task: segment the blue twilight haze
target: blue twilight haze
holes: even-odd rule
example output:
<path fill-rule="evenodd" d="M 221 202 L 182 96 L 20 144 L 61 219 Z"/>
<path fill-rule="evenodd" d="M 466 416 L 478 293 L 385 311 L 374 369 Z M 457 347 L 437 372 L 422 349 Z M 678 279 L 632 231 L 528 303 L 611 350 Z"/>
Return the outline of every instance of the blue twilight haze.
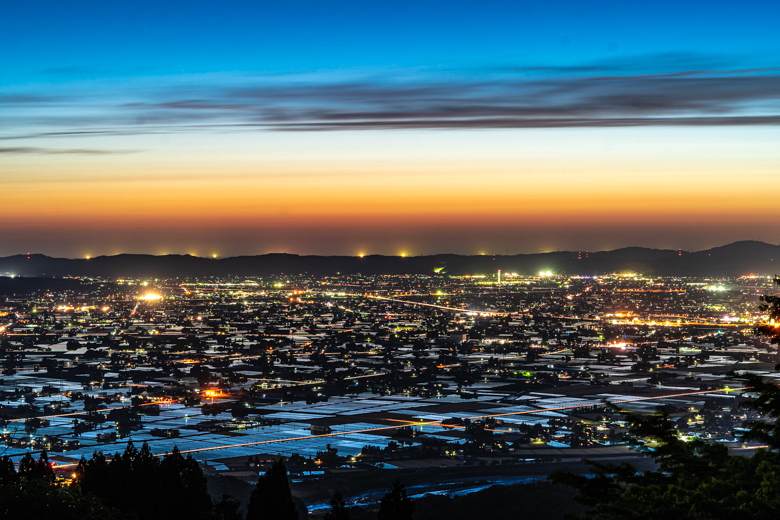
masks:
<path fill-rule="evenodd" d="M 508 247 L 507 232 L 522 227 L 511 247 L 533 252 L 543 245 L 527 240 L 544 233 L 555 247 L 578 248 L 634 245 L 696 248 L 763 234 L 767 240 L 780 241 L 765 194 L 780 186 L 780 154 L 772 144 L 780 140 L 780 2 L 128 2 L 24 2 L 3 2 L 0 11 L 0 180 L 10 202 L 0 211 L 1 255 L 29 249 L 54 254 L 131 251 L 187 251 L 198 245 L 194 229 L 207 223 L 214 231 L 205 242 L 215 241 L 238 219 L 258 233 L 224 240 L 218 248 L 236 253 L 283 249 L 298 252 L 354 253 L 357 247 L 395 253 L 410 232 L 408 246 L 426 253 Z M 617 203 L 612 210 L 563 200 L 555 192 L 564 185 L 592 199 L 608 191 Z M 389 184 L 400 186 L 412 179 L 419 185 L 392 205 L 377 196 Z M 137 223 L 121 244 L 94 237 L 129 219 Z M 165 204 L 134 205 L 142 193 L 164 189 L 169 194 Z M 708 207 L 698 199 L 728 201 L 729 214 L 710 220 Z M 576 214 L 588 233 L 550 231 Z M 491 201 L 491 192 L 475 193 L 473 185 L 502 185 L 506 200 Z M 472 231 L 456 234 L 462 224 L 495 225 L 495 237 Z M 398 229 L 396 235 L 354 230 L 369 223 Z M 514 210 L 509 196 L 528 201 L 531 193 L 538 207 Z M 251 204 L 252 195 L 268 202 L 254 212 L 234 206 Z M 109 192 L 115 203 L 82 210 Z M 57 186 L 66 180 L 73 193 L 66 202 Z M 351 196 L 331 190 L 346 183 L 355 187 Z M 214 189 L 216 185 L 245 197 L 234 200 Z M 68 244 L 49 240 L 62 232 L 72 233 Z M 266 244 L 258 249 L 241 249 L 248 239 Z M 422 224 L 423 215 L 441 215 L 437 223 Z M 326 230 L 344 241 L 319 239 Z M 442 233 L 454 238 L 432 243 Z M 282 222 L 277 216 L 298 215 Z"/>

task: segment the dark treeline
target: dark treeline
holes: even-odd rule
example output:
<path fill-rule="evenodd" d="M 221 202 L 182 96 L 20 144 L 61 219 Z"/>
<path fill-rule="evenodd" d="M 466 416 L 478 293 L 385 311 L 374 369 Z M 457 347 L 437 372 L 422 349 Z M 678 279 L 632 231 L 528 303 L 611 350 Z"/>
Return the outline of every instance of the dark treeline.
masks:
<path fill-rule="evenodd" d="M 123 454 L 116 454 L 109 462 L 100 451 L 87 461 L 83 457 L 76 470 L 74 481 L 80 492 L 96 496 L 106 505 L 122 511 L 135 513 L 141 518 L 152 520 L 180 517 L 194 520 L 215 518 L 214 505 L 207 491 L 207 481 L 197 461 L 190 456 L 184 458 L 175 447 L 173 452 L 162 457 L 155 457 L 145 442 L 139 451 L 130 443 Z"/>
<path fill-rule="evenodd" d="M 0 518 L 103 519 L 141 519 L 158 520 L 174 518 L 187 518 L 197 520 L 238 520 L 242 518 L 239 512 L 240 504 L 228 495 L 224 495 L 217 501 L 212 500 L 207 490 L 207 481 L 197 461 L 191 457 L 183 457 L 175 447 L 173 452 L 162 457 L 154 456 L 146 443 L 139 450 L 130 442 L 125 451 L 108 460 L 103 453 L 97 452 L 88 460 L 82 458 L 75 471 L 71 485 L 59 483 L 44 451 L 36 461 L 30 454 L 24 455 L 17 470 L 7 455 L 0 460 Z"/>
<path fill-rule="evenodd" d="M 82 458 L 75 470 L 71 484 L 59 483 L 45 452 L 36 460 L 28 453 L 21 460 L 17 469 L 9 456 L 0 457 L 0 519 L 125 520 L 168 520 L 175 518 L 198 520 L 300 520 L 290 489 L 287 470 L 281 458 L 261 477 L 251 495 L 245 517 L 240 510 L 240 502 L 224 492 L 218 500 L 212 499 L 207 490 L 207 481 L 197 461 L 190 456 L 184 457 L 175 447 L 173 452 L 160 457 L 154 455 L 145 442 L 139 450 L 129 442 L 123 453 L 116 453 L 110 460 L 102 452 L 96 452 L 90 460 Z M 377 515 L 378 520 L 411 520 L 414 506 L 400 480 L 396 479 L 382 500 Z M 351 514 L 338 492 L 326 517 L 332 520 L 349 520 Z"/>
<path fill-rule="evenodd" d="M 55 485 L 56 477 L 45 452 L 36 460 L 28 453 L 20 461 L 19 468 L 15 469 L 13 461 L 7 456 L 0 458 L 0 519 L 21 519 L 96 520 L 109 520 L 131 518 L 105 506 L 98 498 L 90 494 L 86 495 L 78 492 L 75 488 Z"/>

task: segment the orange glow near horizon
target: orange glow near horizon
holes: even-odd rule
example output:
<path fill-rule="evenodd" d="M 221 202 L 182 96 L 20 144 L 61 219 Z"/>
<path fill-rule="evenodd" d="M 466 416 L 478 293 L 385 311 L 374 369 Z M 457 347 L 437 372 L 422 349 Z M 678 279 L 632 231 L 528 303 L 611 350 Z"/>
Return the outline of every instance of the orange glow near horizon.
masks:
<path fill-rule="evenodd" d="M 479 133 L 465 135 L 435 131 L 421 136 L 377 133 L 357 136 L 367 151 L 351 152 L 342 135 L 297 135 L 288 139 L 312 145 L 305 153 L 277 152 L 269 145 L 263 153 L 204 150 L 178 154 L 171 150 L 112 156 L 24 156 L 5 161 L 3 177 L 4 202 L 0 208 L 0 231 L 4 236 L 0 257 L 29 250 L 46 254 L 79 257 L 130 252 L 161 254 L 202 252 L 207 257 L 219 250 L 219 257 L 277 251 L 310 254 L 354 254 L 355 250 L 390 255 L 406 250 L 425 255 L 440 252 L 474 253 L 478 250 L 532 252 L 542 248 L 596 249 L 634 245 L 657 247 L 709 247 L 759 236 L 765 241 L 780 242 L 780 234 L 772 224 L 780 219 L 775 195 L 780 187 L 780 153 L 767 147 L 778 131 L 752 129 L 741 134 L 732 129 L 733 143 L 704 146 L 694 140 L 681 144 L 659 132 L 637 132 L 649 139 L 638 144 L 628 137 L 632 131 Z M 389 139 L 385 150 L 377 136 Z M 274 142 L 283 142 L 284 136 L 273 135 Z M 752 135 L 762 137 L 753 145 Z"/>

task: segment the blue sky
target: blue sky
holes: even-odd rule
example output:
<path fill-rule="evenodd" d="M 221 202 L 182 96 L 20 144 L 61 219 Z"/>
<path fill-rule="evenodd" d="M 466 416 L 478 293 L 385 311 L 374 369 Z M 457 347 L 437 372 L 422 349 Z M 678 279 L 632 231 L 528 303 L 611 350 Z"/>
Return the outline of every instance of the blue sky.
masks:
<path fill-rule="evenodd" d="M 628 245 L 697 248 L 755 236 L 780 242 L 770 195 L 780 188 L 780 72 L 780 2 L 50 2 L 25 1 L 0 3 L 0 180 L 9 203 L 0 208 L 1 255 L 26 250 L 73 256 L 114 252 L 186 252 L 217 244 L 220 252 L 393 253 L 403 248 L 425 253 L 488 250 L 537 251 L 539 247 L 590 249 Z M 390 185 L 398 196 L 392 203 L 379 197 Z M 127 241 L 117 241 L 111 231 L 121 222 Z M 147 194 L 165 192 L 167 197 L 138 205 Z M 113 203 L 91 207 L 108 193 Z M 484 186 L 501 186 L 497 200 Z M 583 229 L 570 230 L 573 214 Z M 607 192 L 610 205 L 596 204 Z M 577 189 L 577 199 L 560 193 Z M 63 183 L 73 192 L 64 198 Z"/>
<path fill-rule="evenodd" d="M 272 124 L 291 123 L 291 112 L 300 109 L 294 121 L 335 128 L 317 116 L 316 111 L 343 112 L 370 120 L 366 128 L 380 128 L 372 114 L 392 112 L 424 120 L 422 127 L 439 127 L 443 110 L 452 110 L 454 103 L 469 106 L 466 115 L 482 128 L 486 117 L 522 115 L 535 121 L 508 126 L 546 126 L 538 121 L 566 108 L 577 125 L 608 117 L 651 118 L 722 116 L 777 116 L 778 110 L 779 35 L 780 2 L 131 2 L 6 2 L 2 7 L 0 91 L 6 122 L 0 128 L 4 136 L 19 137 L 19 130 L 67 130 L 68 124 L 85 125 L 84 116 L 104 117 L 112 111 L 105 123 L 129 129 L 132 121 L 162 120 L 162 112 L 209 114 L 211 122 L 245 124 L 259 121 L 238 113 L 245 107 L 266 109 L 262 120 L 279 107 L 287 112 Z M 70 109 L 74 118 L 58 121 Z M 531 105 L 542 108 L 533 114 L 527 110 Z"/>
<path fill-rule="evenodd" d="M 3 49 L 1 81 L 4 85 L 64 81 L 83 78 L 236 71 L 275 73 L 360 68 L 419 68 L 459 72 L 462 68 L 474 73 L 484 67 L 583 66 L 617 57 L 675 54 L 697 55 L 713 59 L 713 66 L 743 68 L 775 65 L 780 48 L 777 25 L 780 14 L 779 2 L 677 2 L 441 2 L 324 2 L 320 1 L 250 2 L 146 2 L 142 1 L 42 2 L 3 2 L 0 45 Z"/>

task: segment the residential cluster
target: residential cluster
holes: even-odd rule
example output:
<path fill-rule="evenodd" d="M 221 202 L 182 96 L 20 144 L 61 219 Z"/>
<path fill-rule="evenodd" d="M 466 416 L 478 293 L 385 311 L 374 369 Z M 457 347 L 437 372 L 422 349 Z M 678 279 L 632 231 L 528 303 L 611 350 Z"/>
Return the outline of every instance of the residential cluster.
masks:
<path fill-rule="evenodd" d="M 763 318 L 758 297 L 774 292 L 772 280 L 759 275 L 735 279 L 657 278 L 624 273 L 589 278 L 544 272 L 536 276 L 497 273 L 454 277 L 441 270 L 428 276 L 279 276 L 245 279 L 75 279 L 67 288 L 52 292 L 42 279 L 39 289 L 0 298 L 0 440 L 4 454 L 17 458 L 45 450 L 65 477 L 83 455 L 121 452 L 128 442 L 147 443 L 157 455 L 177 449 L 193 456 L 213 473 L 234 475 L 252 482 L 279 454 L 286 458 L 296 484 L 302 485 L 330 474 L 363 475 L 406 469 L 447 472 L 470 467 L 532 468 L 583 458 L 611 460 L 635 457 L 653 447 L 632 442 L 624 414 L 668 412 L 681 436 L 726 443 L 735 450 L 751 448 L 740 438 L 744 421 L 756 418 L 739 405 L 745 399 L 739 376 L 750 370 L 771 377 L 778 358 L 777 348 L 753 332 Z"/>

